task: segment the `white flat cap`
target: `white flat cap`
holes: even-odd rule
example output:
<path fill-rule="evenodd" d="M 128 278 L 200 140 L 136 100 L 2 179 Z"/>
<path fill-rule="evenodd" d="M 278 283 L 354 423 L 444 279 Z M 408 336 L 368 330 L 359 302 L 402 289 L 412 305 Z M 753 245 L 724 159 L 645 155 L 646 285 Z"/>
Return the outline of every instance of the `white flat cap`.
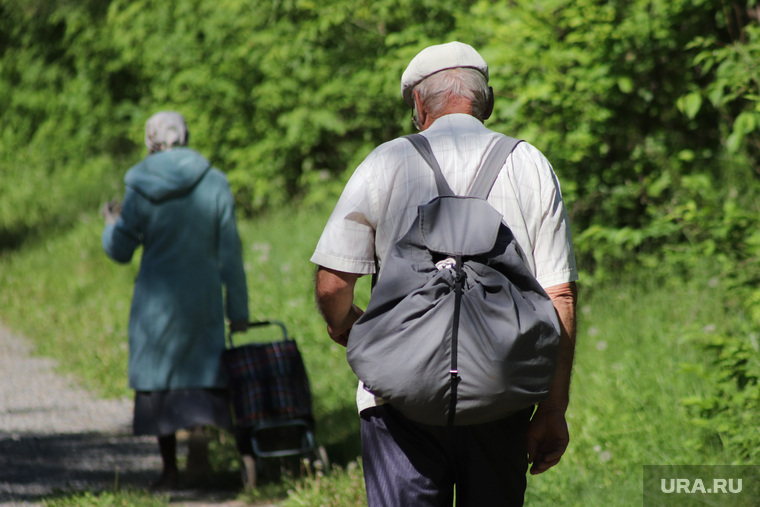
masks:
<path fill-rule="evenodd" d="M 488 65 L 476 50 L 469 45 L 456 41 L 444 44 L 431 46 L 422 50 L 413 58 L 404 72 L 401 79 L 401 93 L 404 100 L 409 106 L 414 106 L 414 101 L 412 91 L 415 86 L 427 77 L 444 70 L 455 68 L 473 68 L 480 72 L 488 79 Z"/>

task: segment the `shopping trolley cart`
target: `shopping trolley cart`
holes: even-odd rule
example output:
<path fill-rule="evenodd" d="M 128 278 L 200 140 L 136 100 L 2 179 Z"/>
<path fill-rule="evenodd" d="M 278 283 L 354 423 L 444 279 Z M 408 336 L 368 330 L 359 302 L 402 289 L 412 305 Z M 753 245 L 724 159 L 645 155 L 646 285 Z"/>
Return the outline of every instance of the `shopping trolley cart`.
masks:
<path fill-rule="evenodd" d="M 236 437 L 241 457 L 241 469 L 245 486 L 256 487 L 257 478 L 263 470 L 263 459 L 297 457 L 310 466 L 320 463 L 324 467 L 328 466 L 326 453 L 323 447 L 317 447 L 314 436 L 314 423 L 310 385 L 303 361 L 295 340 L 288 335 L 285 325 L 281 321 L 270 320 L 249 323 L 249 331 L 275 326 L 280 328 L 282 334 L 281 339 L 274 341 L 246 343 L 235 347 L 232 331 L 229 335 L 229 347 L 223 353 L 222 360 L 229 377 L 236 427 Z"/>

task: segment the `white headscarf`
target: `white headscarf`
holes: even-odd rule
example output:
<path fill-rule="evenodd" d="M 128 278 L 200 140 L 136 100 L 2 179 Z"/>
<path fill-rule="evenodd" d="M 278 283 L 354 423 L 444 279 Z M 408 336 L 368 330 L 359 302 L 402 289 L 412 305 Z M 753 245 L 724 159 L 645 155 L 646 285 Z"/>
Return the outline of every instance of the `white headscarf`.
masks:
<path fill-rule="evenodd" d="M 163 111 L 155 114 L 146 122 L 145 143 L 150 153 L 166 150 L 176 146 L 186 146 L 189 139 L 189 134 L 184 117 L 178 113 L 170 111 Z"/>

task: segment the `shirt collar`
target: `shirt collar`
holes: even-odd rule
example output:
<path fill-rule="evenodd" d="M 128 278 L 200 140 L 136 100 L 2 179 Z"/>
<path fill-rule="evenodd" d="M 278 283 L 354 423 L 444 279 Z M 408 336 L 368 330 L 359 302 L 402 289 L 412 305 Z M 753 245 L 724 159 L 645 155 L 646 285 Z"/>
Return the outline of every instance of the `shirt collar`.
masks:
<path fill-rule="evenodd" d="M 458 113 L 454 113 L 452 114 L 445 115 L 435 120 L 433 123 L 425 132 L 426 133 L 434 134 L 440 131 L 455 129 L 460 131 L 465 130 L 480 131 L 487 130 L 485 126 L 476 118 L 468 114 Z"/>

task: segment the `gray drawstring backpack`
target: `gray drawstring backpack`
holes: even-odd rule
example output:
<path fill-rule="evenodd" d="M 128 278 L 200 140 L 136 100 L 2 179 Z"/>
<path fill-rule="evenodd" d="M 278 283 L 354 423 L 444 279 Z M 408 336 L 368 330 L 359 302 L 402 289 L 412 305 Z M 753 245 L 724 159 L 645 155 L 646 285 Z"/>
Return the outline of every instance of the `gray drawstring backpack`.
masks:
<path fill-rule="evenodd" d="M 469 425 L 490 422 L 509 416 L 546 398 L 556 369 L 560 328 L 556 312 L 550 299 L 524 263 L 520 248 L 501 216 L 486 200 L 504 162 L 520 141 L 506 137 L 500 138 L 479 170 L 467 196 L 456 196 L 446 181 L 425 137 L 416 134 L 407 137 L 434 172 L 439 196 L 418 207 L 418 215 L 407 233 L 393 247 L 374 288 L 366 311 L 353 326 L 347 345 L 347 359 L 352 369 L 368 390 L 414 421 L 431 425 Z"/>

